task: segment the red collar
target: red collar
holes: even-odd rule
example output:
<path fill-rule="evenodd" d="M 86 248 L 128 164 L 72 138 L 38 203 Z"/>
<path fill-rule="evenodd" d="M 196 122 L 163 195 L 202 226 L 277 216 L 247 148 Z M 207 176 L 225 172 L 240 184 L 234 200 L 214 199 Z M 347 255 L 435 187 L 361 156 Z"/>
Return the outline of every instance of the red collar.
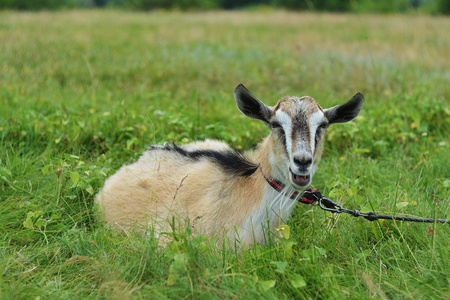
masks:
<path fill-rule="evenodd" d="M 320 199 L 319 198 L 315 193 L 318 190 L 314 190 L 308 189 L 304 191 L 299 191 L 291 189 L 291 191 L 287 192 L 285 192 L 286 187 L 282 182 L 272 178 L 267 177 L 264 173 L 262 169 L 262 165 L 260 164 L 259 163 L 259 167 L 262 174 L 268 184 L 278 192 L 283 194 L 291 199 L 307 204 L 312 204 Z M 298 197 L 301 196 L 303 197 Z"/>

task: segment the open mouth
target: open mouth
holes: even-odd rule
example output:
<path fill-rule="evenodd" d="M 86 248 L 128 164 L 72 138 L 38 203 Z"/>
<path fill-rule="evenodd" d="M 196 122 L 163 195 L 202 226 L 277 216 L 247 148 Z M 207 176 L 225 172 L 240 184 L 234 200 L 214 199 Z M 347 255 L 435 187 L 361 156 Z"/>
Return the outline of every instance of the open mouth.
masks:
<path fill-rule="evenodd" d="M 295 174 L 291 171 L 290 170 L 291 174 L 291 178 L 294 184 L 300 186 L 307 186 L 310 182 L 310 175 L 299 175 Z"/>

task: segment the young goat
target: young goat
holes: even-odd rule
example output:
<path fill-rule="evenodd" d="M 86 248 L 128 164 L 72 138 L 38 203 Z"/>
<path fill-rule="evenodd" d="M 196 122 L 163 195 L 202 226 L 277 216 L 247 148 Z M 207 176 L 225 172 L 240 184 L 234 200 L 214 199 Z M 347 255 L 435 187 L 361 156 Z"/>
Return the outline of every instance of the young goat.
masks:
<path fill-rule="evenodd" d="M 219 239 L 225 235 L 231 241 L 238 239 L 242 245 L 265 242 L 265 229 L 269 221 L 270 226 L 277 226 L 280 220 L 287 220 L 297 201 L 292 195 L 303 196 L 295 191 L 306 189 L 310 184 L 321 157 L 325 132 L 330 124 L 350 121 L 358 115 L 364 102 L 363 96 L 359 92 L 346 103 L 324 110 L 310 97 L 283 97 L 275 107 L 269 107 L 253 96 L 243 85 L 239 85 L 234 93 L 238 109 L 247 116 L 263 121 L 271 130 L 270 134 L 252 151 L 243 155 L 233 150 L 225 143 L 212 140 L 196 142 L 181 146 L 166 144 L 162 146 L 150 146 L 137 162 L 123 167 L 115 174 L 108 179 L 96 198 L 99 207 L 101 220 L 112 226 L 127 230 L 134 227 L 144 231 L 152 228 L 158 234 L 171 231 L 173 217 L 193 228 L 195 232 L 210 237 L 215 236 Z M 273 187 L 273 182 L 277 182 L 278 189 Z"/>

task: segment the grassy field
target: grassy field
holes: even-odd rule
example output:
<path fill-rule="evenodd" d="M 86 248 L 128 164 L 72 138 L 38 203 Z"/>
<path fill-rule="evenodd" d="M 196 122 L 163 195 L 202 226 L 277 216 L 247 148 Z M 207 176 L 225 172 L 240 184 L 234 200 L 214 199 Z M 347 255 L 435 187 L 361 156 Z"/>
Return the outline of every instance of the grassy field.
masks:
<path fill-rule="evenodd" d="M 63 11 L 54 13 L 0 13 L 0 299 L 176 299 L 181 298 L 204 299 L 340 299 L 450 299 L 450 225 L 391 222 L 371 222 L 346 215 L 332 215 L 314 207 L 298 204 L 289 222 L 290 236 L 276 243 L 237 251 L 226 247 L 217 250 L 209 242 L 185 232 L 165 249 L 157 248 L 154 238 L 111 231 L 94 221 L 93 198 L 106 178 L 121 166 L 137 159 L 147 145 L 167 141 L 182 143 L 205 138 L 217 138 L 228 142 L 237 149 L 246 149 L 269 133 L 262 123 L 244 117 L 234 105 L 233 90 L 241 82 L 259 98 L 272 105 L 283 95 L 310 95 L 325 107 L 341 103 L 358 91 L 365 95 L 366 103 L 360 116 L 353 122 L 329 128 L 323 158 L 313 185 L 334 200 L 352 209 L 373 210 L 380 213 L 450 219 L 450 121 L 450 19 L 426 16 L 301 14 L 283 12 L 139 13 L 108 11 Z"/>

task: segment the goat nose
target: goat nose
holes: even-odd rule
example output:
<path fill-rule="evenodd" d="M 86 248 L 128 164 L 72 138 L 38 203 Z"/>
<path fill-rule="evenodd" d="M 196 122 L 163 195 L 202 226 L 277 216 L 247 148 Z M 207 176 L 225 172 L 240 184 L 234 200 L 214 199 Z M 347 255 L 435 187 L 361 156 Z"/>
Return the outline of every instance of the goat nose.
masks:
<path fill-rule="evenodd" d="M 312 158 L 301 158 L 295 157 L 294 159 L 294 163 L 295 163 L 299 170 L 304 172 L 305 171 L 311 166 L 312 162 Z"/>

